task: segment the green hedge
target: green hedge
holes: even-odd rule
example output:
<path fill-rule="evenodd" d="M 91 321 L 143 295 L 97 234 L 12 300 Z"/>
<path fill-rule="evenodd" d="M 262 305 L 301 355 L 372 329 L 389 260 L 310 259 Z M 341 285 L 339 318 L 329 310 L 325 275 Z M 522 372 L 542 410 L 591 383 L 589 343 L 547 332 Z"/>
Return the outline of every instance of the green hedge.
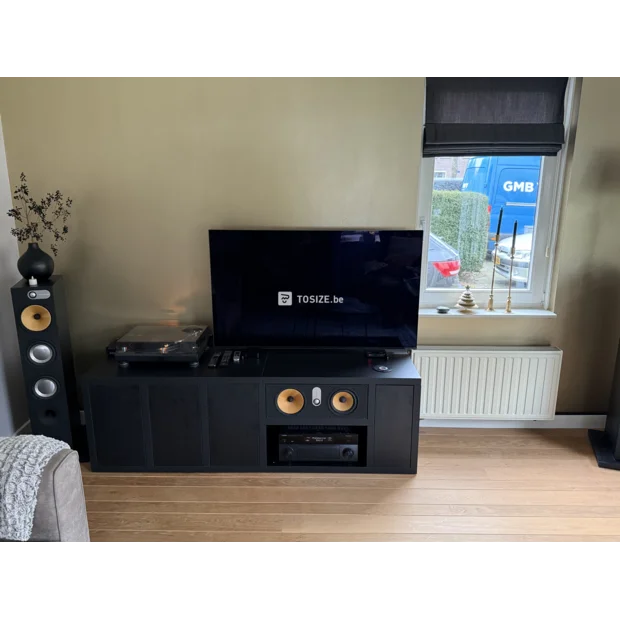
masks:
<path fill-rule="evenodd" d="M 432 205 L 431 232 L 459 251 L 462 271 L 476 272 L 482 269 L 487 250 L 489 218 L 487 196 L 479 193 L 469 192 L 434 190 L 432 194 Z"/>

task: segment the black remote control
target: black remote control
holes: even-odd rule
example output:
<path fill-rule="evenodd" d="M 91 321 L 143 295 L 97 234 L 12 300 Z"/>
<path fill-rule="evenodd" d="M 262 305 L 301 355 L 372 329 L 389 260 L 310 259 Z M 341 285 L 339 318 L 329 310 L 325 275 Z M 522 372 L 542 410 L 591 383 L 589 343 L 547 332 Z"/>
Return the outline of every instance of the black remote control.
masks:
<path fill-rule="evenodd" d="M 208 368 L 216 368 L 220 359 L 221 355 L 221 352 L 217 352 L 212 355 L 212 356 L 208 364 Z"/>
<path fill-rule="evenodd" d="M 219 365 L 221 367 L 228 366 L 231 358 L 232 352 L 231 350 L 226 350 L 223 355 L 221 361 Z"/>

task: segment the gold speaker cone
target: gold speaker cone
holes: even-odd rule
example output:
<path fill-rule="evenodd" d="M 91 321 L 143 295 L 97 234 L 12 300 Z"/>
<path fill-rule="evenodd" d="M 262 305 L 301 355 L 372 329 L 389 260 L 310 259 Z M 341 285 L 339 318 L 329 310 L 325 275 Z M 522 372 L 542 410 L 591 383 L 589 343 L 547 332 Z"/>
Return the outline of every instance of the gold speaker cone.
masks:
<path fill-rule="evenodd" d="M 278 394 L 276 402 L 278 408 L 283 414 L 291 415 L 299 413 L 304 405 L 304 397 L 297 389 L 285 389 Z"/>
<path fill-rule="evenodd" d="M 353 410 L 356 404 L 355 396 L 351 393 L 347 391 L 340 391 L 333 394 L 331 400 L 331 405 L 334 411 L 338 413 L 347 413 Z"/>
<path fill-rule="evenodd" d="M 21 314 L 21 322 L 24 327 L 30 331 L 34 331 L 36 332 L 45 330 L 50 326 L 52 318 L 50 312 L 42 306 L 38 305 L 32 305 L 25 308 Z"/>

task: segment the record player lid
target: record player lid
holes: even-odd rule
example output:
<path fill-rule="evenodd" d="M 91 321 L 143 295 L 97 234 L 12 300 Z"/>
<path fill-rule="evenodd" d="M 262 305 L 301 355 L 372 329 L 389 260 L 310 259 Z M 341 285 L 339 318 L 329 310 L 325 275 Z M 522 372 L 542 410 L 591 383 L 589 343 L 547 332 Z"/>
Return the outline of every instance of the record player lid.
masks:
<path fill-rule="evenodd" d="M 205 325 L 178 326 L 156 325 L 147 325 L 145 326 L 137 326 L 133 328 L 118 340 L 117 343 L 160 343 L 164 342 L 169 343 L 196 342 L 209 327 Z"/>

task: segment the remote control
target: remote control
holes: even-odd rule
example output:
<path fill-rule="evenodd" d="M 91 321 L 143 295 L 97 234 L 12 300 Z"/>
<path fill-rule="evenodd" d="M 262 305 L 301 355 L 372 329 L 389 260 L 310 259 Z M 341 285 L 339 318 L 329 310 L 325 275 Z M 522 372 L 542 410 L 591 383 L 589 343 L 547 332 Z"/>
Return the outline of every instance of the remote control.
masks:
<path fill-rule="evenodd" d="M 208 368 L 216 368 L 220 359 L 221 355 L 221 352 L 217 352 L 212 355 L 212 356 L 208 364 Z"/>
<path fill-rule="evenodd" d="M 235 351 L 233 355 L 233 362 L 236 363 L 240 363 L 241 359 L 241 351 Z"/>
<path fill-rule="evenodd" d="M 228 350 L 226 350 L 223 355 L 220 363 L 220 367 L 228 366 L 229 364 L 230 358 L 232 354 L 232 351 Z"/>

